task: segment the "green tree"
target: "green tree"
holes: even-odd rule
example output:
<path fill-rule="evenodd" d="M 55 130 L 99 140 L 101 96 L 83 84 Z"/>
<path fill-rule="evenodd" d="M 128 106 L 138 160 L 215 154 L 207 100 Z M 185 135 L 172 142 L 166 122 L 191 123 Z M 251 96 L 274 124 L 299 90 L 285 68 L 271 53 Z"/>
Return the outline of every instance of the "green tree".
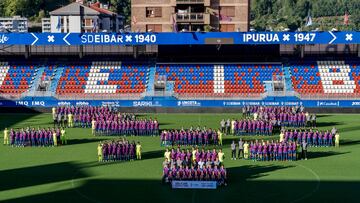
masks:
<path fill-rule="evenodd" d="M 125 17 L 125 22 L 126 24 L 130 24 L 131 22 L 131 1 L 129 0 L 100 0 L 101 3 L 108 3 L 110 7 L 109 9 L 114 12 Z"/>

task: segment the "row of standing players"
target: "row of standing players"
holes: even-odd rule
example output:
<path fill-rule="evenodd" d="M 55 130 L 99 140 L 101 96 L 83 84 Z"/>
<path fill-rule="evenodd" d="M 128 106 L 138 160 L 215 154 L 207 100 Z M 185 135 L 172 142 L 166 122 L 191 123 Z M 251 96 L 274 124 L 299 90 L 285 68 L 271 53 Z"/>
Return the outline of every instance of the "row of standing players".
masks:
<path fill-rule="evenodd" d="M 102 136 L 112 136 L 116 135 L 131 136 L 155 136 L 159 135 L 159 125 L 157 120 L 152 118 L 146 119 L 137 119 L 135 114 L 120 113 L 114 109 L 112 109 L 109 107 L 63 107 L 53 108 L 52 111 L 54 123 L 54 126 L 67 127 L 78 127 L 87 128 L 91 127 L 93 135 Z"/>
<path fill-rule="evenodd" d="M 165 130 L 161 132 L 160 137 L 161 142 L 161 146 L 175 146 L 173 145 L 182 146 L 195 146 L 218 145 L 222 145 L 222 132 L 211 129 L 207 129 L 205 126 L 202 130 L 199 126 L 195 130 L 192 126 L 191 128 L 186 130 L 182 128 L 181 130 Z"/>
<path fill-rule="evenodd" d="M 5 127 L 4 134 L 4 145 L 7 145 L 19 147 L 24 147 L 28 146 L 35 147 L 46 147 L 51 146 L 66 145 L 67 141 L 66 132 L 64 128 L 46 128 L 48 129 L 42 128 L 43 129 L 38 128 L 38 129 L 27 127 L 28 128 L 16 129 L 10 129 L 10 131 Z"/>
<path fill-rule="evenodd" d="M 328 147 L 333 146 L 339 146 L 340 135 L 335 127 L 333 127 L 331 131 L 327 130 L 325 131 L 321 131 L 313 129 L 285 129 L 281 130 L 280 135 L 280 141 L 302 143 L 302 141 L 306 141 L 310 146 L 322 147 L 324 146 Z"/>

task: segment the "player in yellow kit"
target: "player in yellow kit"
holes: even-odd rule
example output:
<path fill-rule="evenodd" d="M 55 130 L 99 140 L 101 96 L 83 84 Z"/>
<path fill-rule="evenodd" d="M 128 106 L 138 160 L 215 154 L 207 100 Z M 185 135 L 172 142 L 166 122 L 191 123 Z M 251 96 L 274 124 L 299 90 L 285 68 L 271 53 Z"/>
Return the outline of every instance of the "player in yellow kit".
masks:
<path fill-rule="evenodd" d="M 218 159 L 221 164 L 223 164 L 224 158 L 225 160 L 225 155 L 222 151 L 222 149 L 220 149 L 218 153 Z"/>
<path fill-rule="evenodd" d="M 335 136 L 335 147 L 339 147 L 340 137 L 339 133 L 336 133 Z"/>
<path fill-rule="evenodd" d="M 218 141 L 220 146 L 222 146 L 222 137 L 223 135 L 220 129 L 219 129 L 217 133 L 218 133 L 218 140 L 220 141 Z"/>
<path fill-rule="evenodd" d="M 244 158 L 247 159 L 249 158 L 249 145 L 247 141 L 245 141 L 244 146 Z"/>
<path fill-rule="evenodd" d="M 64 128 L 62 128 L 61 131 L 61 135 L 60 140 L 61 138 L 61 144 L 63 145 L 67 144 L 66 132 Z"/>
<path fill-rule="evenodd" d="M 68 115 L 68 127 L 71 128 L 73 127 L 73 116 L 70 112 Z"/>
<path fill-rule="evenodd" d="M 170 153 L 169 149 L 166 149 L 165 153 L 164 154 L 165 159 L 170 160 L 171 151 Z"/>
<path fill-rule="evenodd" d="M 142 147 L 139 141 L 136 145 L 136 156 L 138 160 L 141 160 L 141 155 Z"/>
<path fill-rule="evenodd" d="M 6 127 L 4 130 L 4 145 L 9 145 L 9 131 Z"/>
<path fill-rule="evenodd" d="M 57 146 L 57 136 L 55 135 L 57 135 L 55 131 L 53 133 L 53 142 L 54 146 Z"/>
<path fill-rule="evenodd" d="M 102 145 L 101 141 L 98 145 L 97 149 L 98 153 L 98 161 L 101 162 L 103 161 L 103 154 L 102 149 Z"/>

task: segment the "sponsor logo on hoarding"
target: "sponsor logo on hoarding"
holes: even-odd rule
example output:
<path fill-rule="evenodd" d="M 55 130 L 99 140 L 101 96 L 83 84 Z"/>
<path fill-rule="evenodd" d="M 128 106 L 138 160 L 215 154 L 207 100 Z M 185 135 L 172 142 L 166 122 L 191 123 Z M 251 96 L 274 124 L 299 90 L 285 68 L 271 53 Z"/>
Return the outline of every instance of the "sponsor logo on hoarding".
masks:
<path fill-rule="evenodd" d="M 58 102 L 57 105 L 60 106 L 69 106 L 72 104 L 69 102 Z"/>
<path fill-rule="evenodd" d="M 16 101 L 16 106 L 29 106 L 29 102 L 27 101 Z"/>
<path fill-rule="evenodd" d="M 158 107 L 162 106 L 159 101 L 154 101 L 156 102 L 150 101 L 134 101 L 133 104 L 134 107 Z"/>
<path fill-rule="evenodd" d="M 358 102 L 352 102 L 352 104 L 350 105 L 355 106 L 360 106 L 360 101 L 356 101 Z"/>
<path fill-rule="evenodd" d="M 31 104 L 33 106 L 41 106 L 45 107 L 45 101 L 32 101 Z"/>
<path fill-rule="evenodd" d="M 317 106 L 340 106 L 339 103 L 339 101 L 318 101 L 317 104 Z"/>
<path fill-rule="evenodd" d="M 4 44 L 9 40 L 9 36 L 8 38 L 7 36 L 3 34 L 4 35 L 0 35 L 0 44 Z"/>
<path fill-rule="evenodd" d="M 77 101 L 75 105 L 78 106 L 89 106 L 90 105 L 89 102 L 81 101 L 78 102 Z"/>
<path fill-rule="evenodd" d="M 119 107 L 120 105 L 120 103 L 116 101 L 112 102 L 113 101 L 106 101 L 108 102 L 103 102 L 101 103 L 103 107 L 104 106 L 110 106 Z"/>
<path fill-rule="evenodd" d="M 188 107 L 199 107 L 201 106 L 201 102 L 197 101 L 178 101 L 177 105 L 179 106 Z"/>

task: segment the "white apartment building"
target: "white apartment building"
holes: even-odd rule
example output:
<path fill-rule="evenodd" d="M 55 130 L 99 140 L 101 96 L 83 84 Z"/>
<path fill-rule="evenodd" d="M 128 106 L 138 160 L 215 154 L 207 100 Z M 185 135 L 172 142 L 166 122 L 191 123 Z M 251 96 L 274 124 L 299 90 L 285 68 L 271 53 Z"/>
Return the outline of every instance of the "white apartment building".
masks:
<path fill-rule="evenodd" d="M 123 27 L 123 17 L 115 13 L 108 10 L 101 4 L 99 2 L 88 6 L 76 2 L 60 8 L 51 12 L 50 13 L 50 31 L 53 33 L 66 33 L 71 32 L 75 33 L 90 32 L 119 32 Z"/>
<path fill-rule="evenodd" d="M 28 22 L 27 18 L 25 18 L 18 16 L 15 16 L 11 17 L 0 17 L 0 32 L 28 32 Z"/>
<path fill-rule="evenodd" d="M 51 32 L 51 22 L 50 18 L 43 18 L 42 21 L 42 31 L 43 33 L 47 33 Z"/>

